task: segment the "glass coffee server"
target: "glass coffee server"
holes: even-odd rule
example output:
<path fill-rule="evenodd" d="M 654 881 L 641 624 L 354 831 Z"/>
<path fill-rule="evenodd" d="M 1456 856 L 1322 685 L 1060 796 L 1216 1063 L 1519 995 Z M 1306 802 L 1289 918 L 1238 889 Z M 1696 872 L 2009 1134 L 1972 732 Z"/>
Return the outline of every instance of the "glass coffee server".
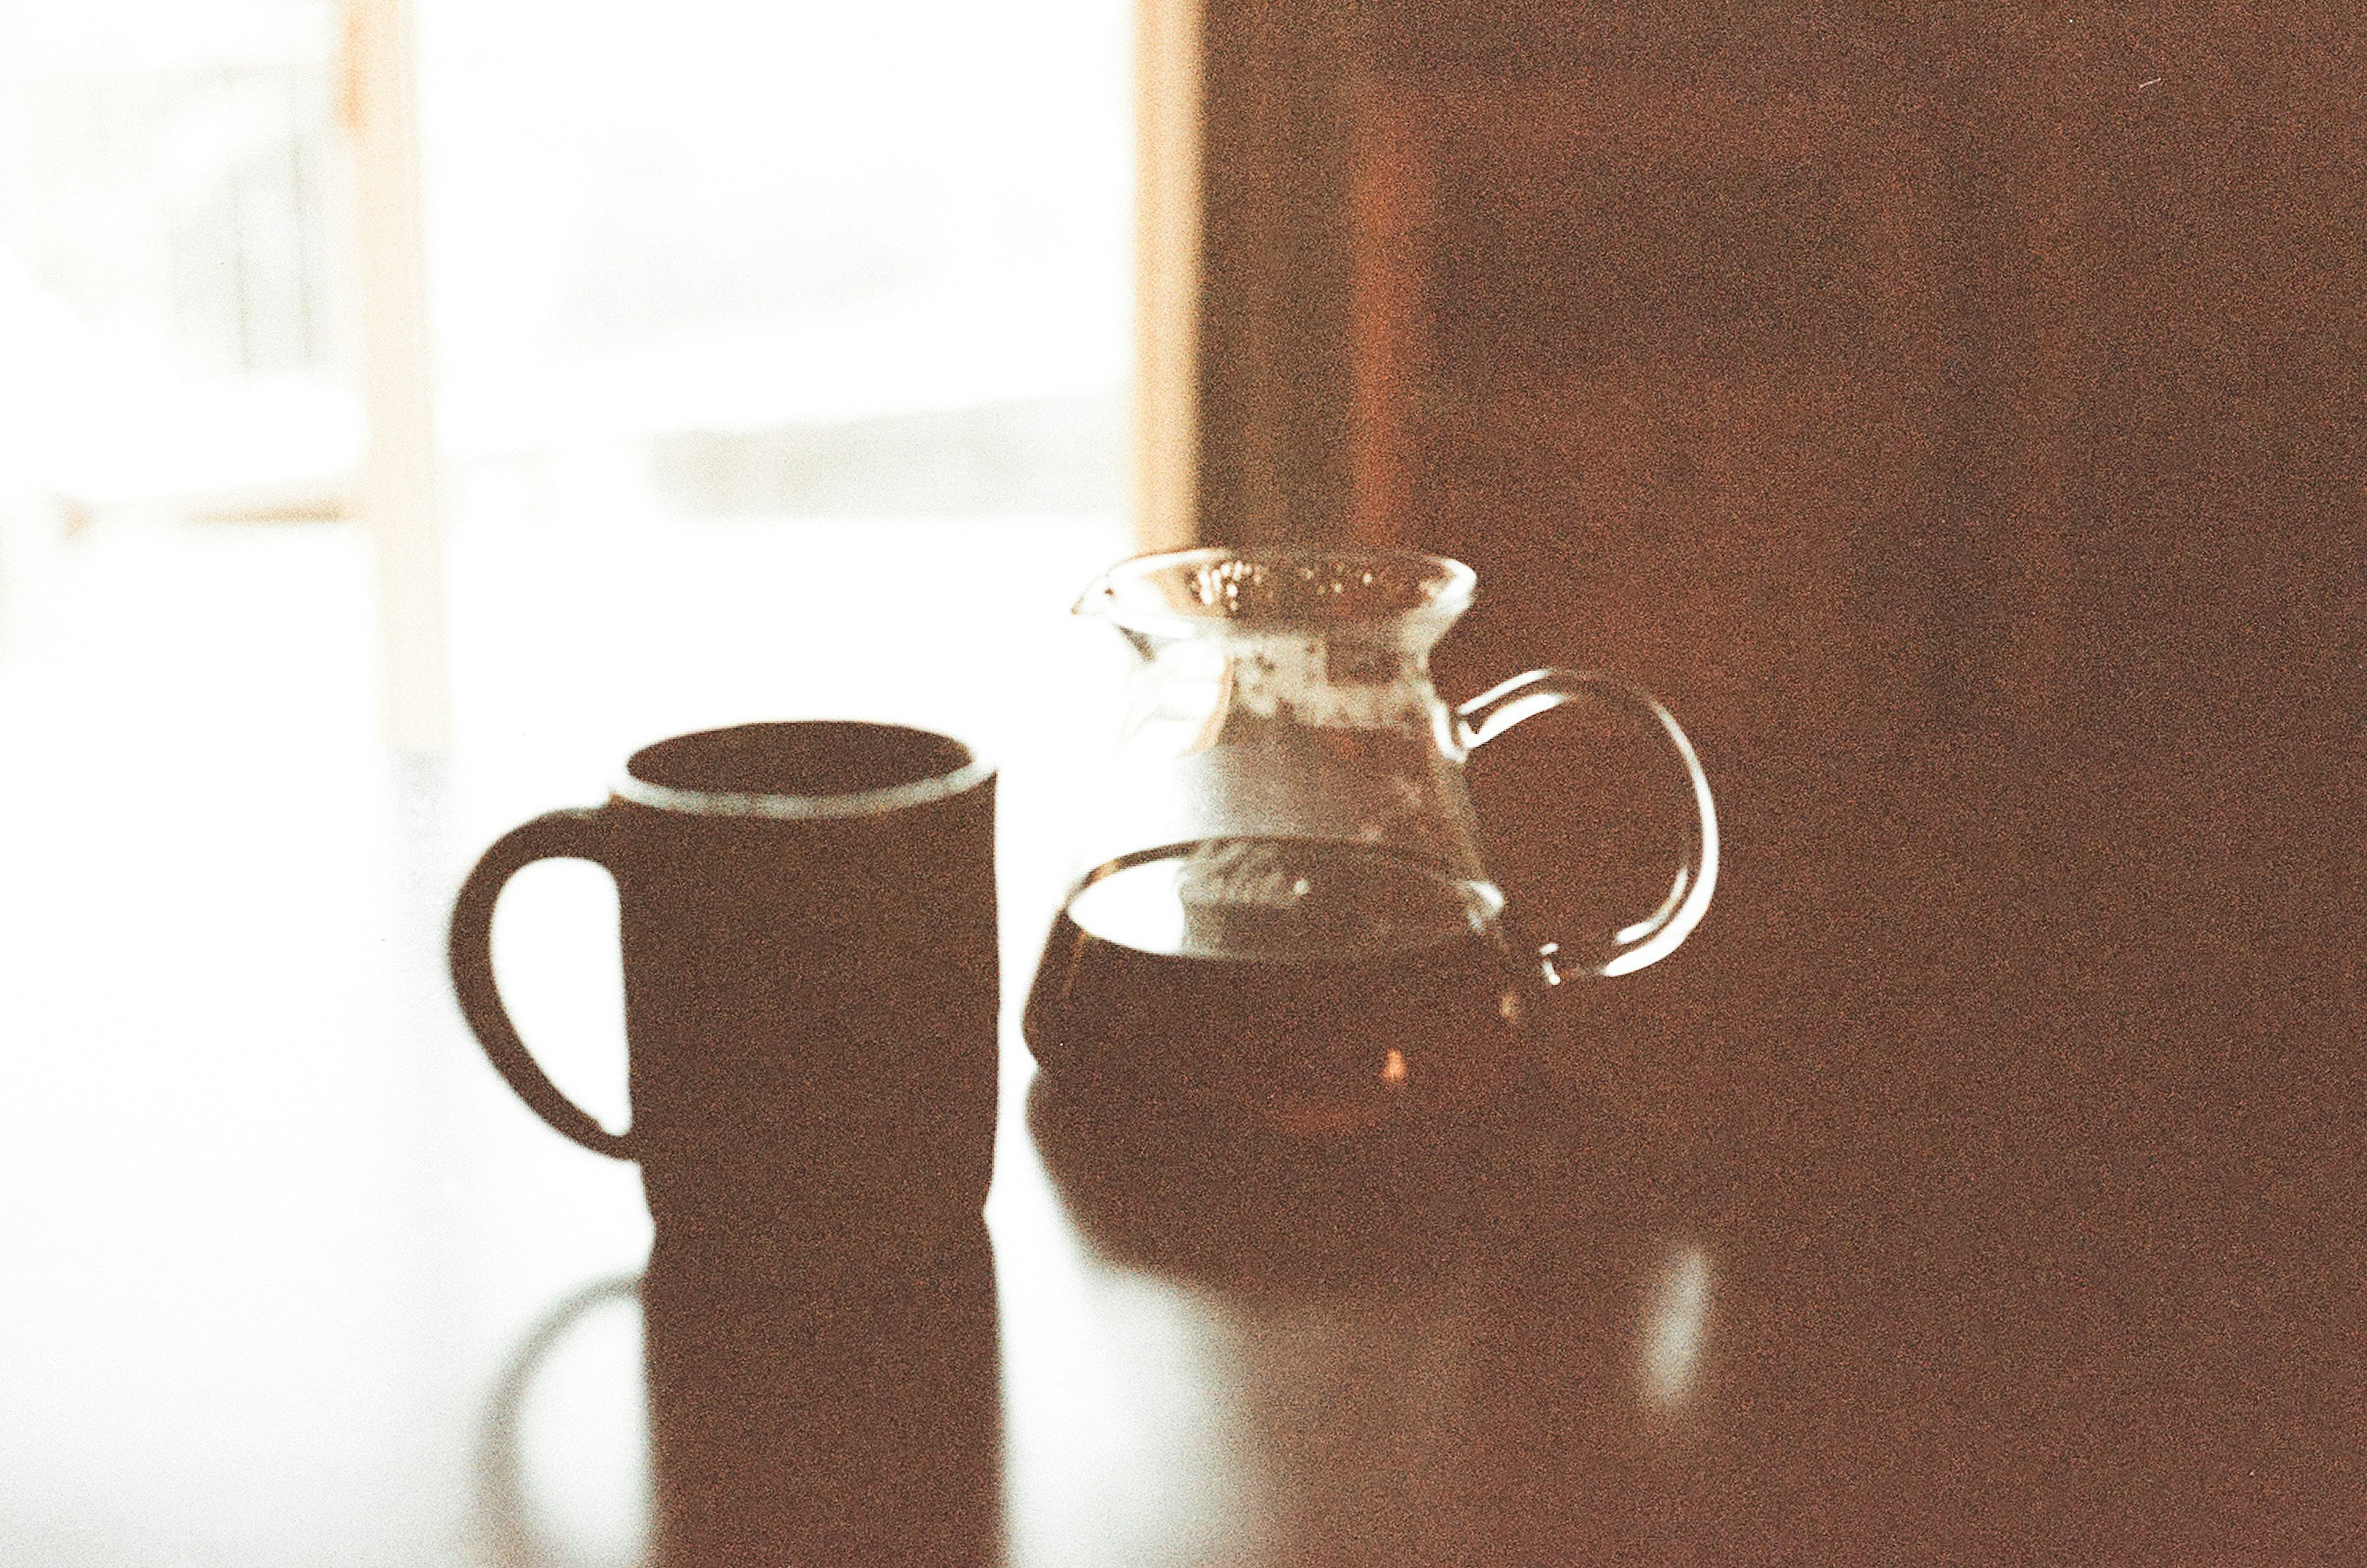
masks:
<path fill-rule="evenodd" d="M 1423 1108 L 1491 1095 L 1518 1070 L 1526 1022 L 1547 991 L 1572 977 L 1629 974 L 1673 952 L 1704 917 L 1717 876 L 1717 819 L 1705 775 L 1677 721 L 1649 694 L 1600 674 L 1545 669 L 1516 676 L 1456 709 L 1444 703 L 1430 679 L 1430 652 L 1471 602 L 1476 575 L 1463 563 L 1412 552 L 1329 548 L 1199 549 L 1122 562 L 1091 584 L 1076 607 L 1116 626 L 1136 653 L 1111 773 L 1075 804 L 1079 876 L 1056 919 L 1025 1009 L 1025 1036 L 1045 1070 L 1289 1137 L 1337 1137 L 1385 1126 Z M 1578 702 L 1600 705 L 1661 736 L 1675 754 L 1687 828 L 1659 907 L 1609 931 L 1529 941 L 1486 868 L 1462 771 L 1469 752 L 1538 714 Z"/>

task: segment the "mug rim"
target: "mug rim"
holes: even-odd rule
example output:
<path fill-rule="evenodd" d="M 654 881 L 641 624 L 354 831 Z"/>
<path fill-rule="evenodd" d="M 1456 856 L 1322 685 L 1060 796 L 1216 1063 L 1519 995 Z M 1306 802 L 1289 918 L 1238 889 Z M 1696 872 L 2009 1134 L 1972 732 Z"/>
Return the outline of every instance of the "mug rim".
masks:
<path fill-rule="evenodd" d="M 855 719 L 805 719 L 759 722 L 687 732 L 636 749 L 610 789 L 616 800 L 676 815 L 782 820 L 806 820 L 881 816 L 956 797 L 990 780 L 996 772 L 995 763 L 971 742 L 941 732 L 897 723 Z M 753 730 L 813 728 L 857 729 L 876 735 L 896 735 L 949 744 L 968 759 L 961 765 L 932 776 L 859 790 L 824 793 L 763 792 L 712 790 L 656 783 L 635 774 L 634 763 L 658 747 Z"/>

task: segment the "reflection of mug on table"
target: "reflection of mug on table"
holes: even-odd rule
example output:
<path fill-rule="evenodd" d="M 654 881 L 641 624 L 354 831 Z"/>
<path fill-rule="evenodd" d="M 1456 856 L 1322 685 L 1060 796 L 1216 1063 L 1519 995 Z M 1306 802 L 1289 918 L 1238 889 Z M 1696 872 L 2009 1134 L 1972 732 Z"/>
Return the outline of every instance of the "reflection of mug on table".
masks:
<path fill-rule="evenodd" d="M 977 1218 L 991 1175 L 998 1010 L 991 768 L 958 741 L 915 729 L 846 721 L 752 725 L 680 737 L 640 750 L 605 806 L 545 814 L 497 840 L 469 875 L 450 921 L 450 963 L 461 1009 L 493 1065 L 546 1122 L 589 1149 L 640 1162 L 660 1250 L 769 1253 L 775 1241 L 804 1247 L 822 1234 L 883 1242 Z M 607 868 L 618 886 L 629 1057 L 631 1126 L 612 1134 L 561 1093 L 533 1060 L 504 1011 L 489 960 L 492 914 L 503 884 L 527 863 L 550 857 L 584 858 Z"/>
<path fill-rule="evenodd" d="M 561 1344 L 595 1308 L 638 1293 L 641 1303 L 651 1479 L 651 1562 L 658 1568 L 795 1563 L 888 1563 L 969 1568 L 1002 1561 L 1001 1397 L 993 1264 L 982 1221 L 956 1224 L 890 1263 L 810 1253 L 803 1289 L 769 1279 L 753 1290 L 731 1271 L 661 1255 L 643 1278 L 606 1280 L 562 1302 L 521 1341 L 490 1397 L 480 1456 L 480 1503 L 498 1562 L 556 1567 L 577 1561 L 548 1528 L 525 1477 L 522 1412 Z"/>
<path fill-rule="evenodd" d="M 1002 1399 L 993 1259 L 983 1220 L 972 1216 L 887 1259 L 808 1249 L 797 1280 L 746 1281 L 677 1257 L 654 1256 L 642 1289 L 660 1568 L 799 1563 L 974 1565 L 1002 1562 Z"/>

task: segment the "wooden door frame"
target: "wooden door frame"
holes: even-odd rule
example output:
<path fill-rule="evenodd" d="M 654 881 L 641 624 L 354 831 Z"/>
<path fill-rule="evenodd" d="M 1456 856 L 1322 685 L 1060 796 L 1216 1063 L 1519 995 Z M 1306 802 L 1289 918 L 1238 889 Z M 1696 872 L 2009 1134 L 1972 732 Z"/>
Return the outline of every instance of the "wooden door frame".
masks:
<path fill-rule="evenodd" d="M 436 434 L 415 83 L 415 49 L 411 0 L 344 0 L 343 118 L 353 147 L 361 324 L 362 390 L 369 434 L 358 490 L 360 506 L 374 545 L 387 739 L 401 752 L 436 752 L 450 746 L 452 728 L 443 515 Z"/>
<path fill-rule="evenodd" d="M 1132 415 L 1134 524 L 1138 543 L 1147 551 L 1194 544 L 1198 536 L 1197 466 L 1199 305 L 1201 292 L 1203 60 L 1201 0 L 1138 0 L 1136 14 L 1137 160 L 1135 363 Z"/>

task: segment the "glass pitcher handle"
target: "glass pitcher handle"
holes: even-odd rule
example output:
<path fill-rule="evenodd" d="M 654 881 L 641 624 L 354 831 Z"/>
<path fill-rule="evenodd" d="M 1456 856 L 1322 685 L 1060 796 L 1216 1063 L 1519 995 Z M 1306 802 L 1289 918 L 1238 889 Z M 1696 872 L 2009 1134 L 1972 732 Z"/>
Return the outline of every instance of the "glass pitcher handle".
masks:
<path fill-rule="evenodd" d="M 1548 942 L 1540 950 L 1548 981 L 1557 985 L 1568 971 L 1607 976 L 1635 972 L 1664 957 L 1680 946 L 1705 914 L 1715 890 L 1718 863 L 1718 832 L 1716 808 L 1707 780 L 1690 740 L 1672 715 L 1647 691 L 1598 672 L 1544 668 L 1515 676 L 1456 709 L 1456 738 L 1467 750 L 1475 750 L 1533 716 L 1573 702 L 1592 702 L 1659 730 L 1674 749 L 1690 783 L 1697 821 L 1691 825 L 1667 896 L 1656 910 L 1596 940 L 1590 950 L 1573 953 L 1568 942 Z"/>

